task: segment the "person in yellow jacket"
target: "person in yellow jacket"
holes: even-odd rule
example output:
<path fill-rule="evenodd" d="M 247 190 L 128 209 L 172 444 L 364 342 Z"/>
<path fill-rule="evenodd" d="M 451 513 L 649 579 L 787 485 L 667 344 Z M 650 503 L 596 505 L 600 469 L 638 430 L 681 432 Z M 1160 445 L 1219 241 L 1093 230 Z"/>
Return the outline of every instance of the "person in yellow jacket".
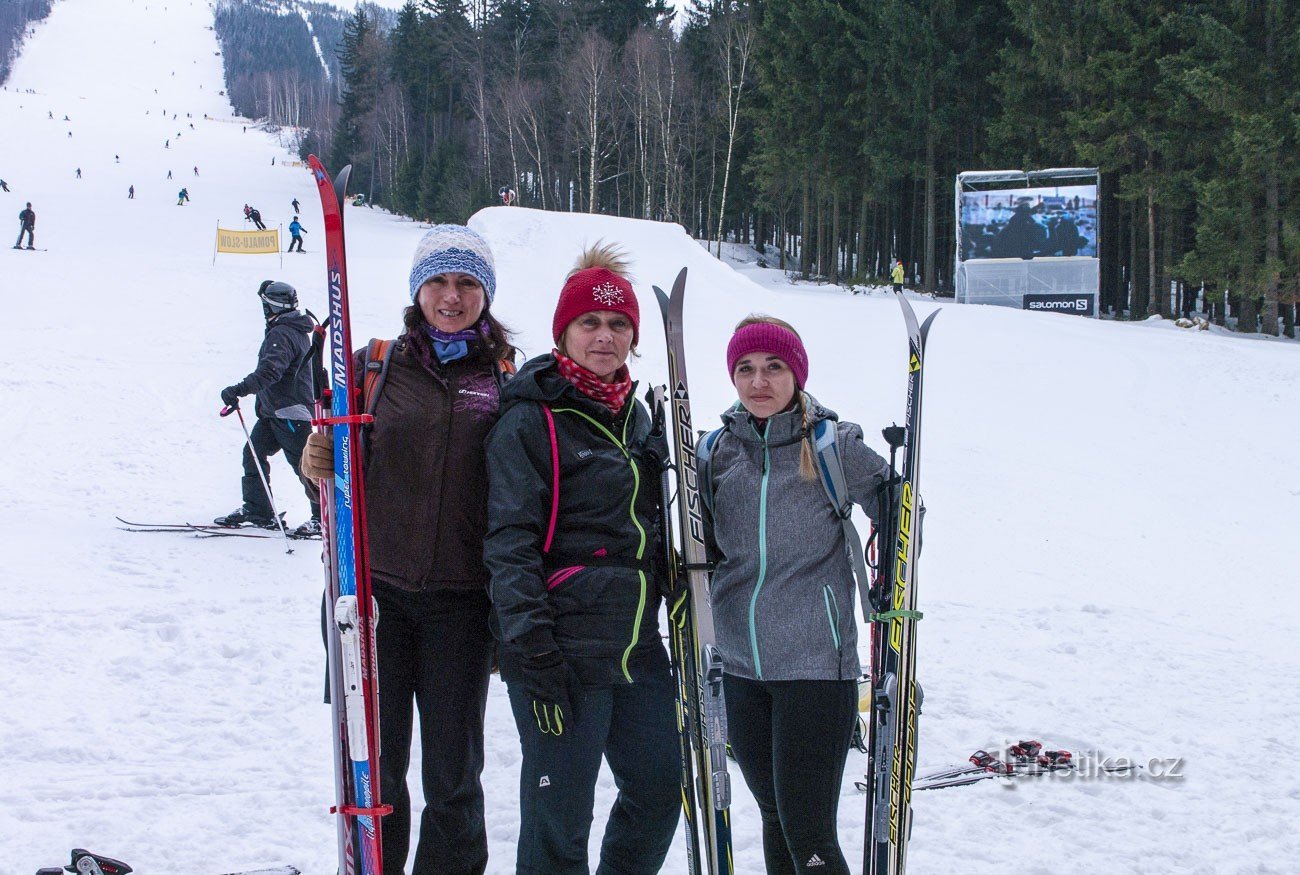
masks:
<path fill-rule="evenodd" d="M 905 270 L 901 258 L 895 262 L 890 274 L 894 292 L 898 293 L 902 291 L 905 274 Z"/>

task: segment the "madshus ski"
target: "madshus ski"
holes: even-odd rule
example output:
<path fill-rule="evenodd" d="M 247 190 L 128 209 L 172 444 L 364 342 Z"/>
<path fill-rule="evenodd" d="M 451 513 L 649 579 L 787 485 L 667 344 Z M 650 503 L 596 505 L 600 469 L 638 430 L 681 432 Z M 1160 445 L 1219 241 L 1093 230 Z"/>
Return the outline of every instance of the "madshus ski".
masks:
<path fill-rule="evenodd" d="M 881 550 L 880 584 L 873 588 L 871 610 L 871 701 L 867 737 L 869 760 L 864 789 L 866 794 L 864 866 L 865 875 L 901 875 L 905 871 L 907 845 L 911 827 L 911 793 L 917 753 L 917 722 L 923 695 L 916 678 L 916 625 L 921 615 L 916 608 L 916 568 L 924 509 L 918 491 L 924 357 L 927 335 L 938 309 L 920 323 L 905 296 L 898 294 L 908 333 L 908 387 L 903 436 L 903 457 L 892 508 L 892 528 L 885 531 L 893 540 L 893 548 Z"/>
<path fill-rule="evenodd" d="M 383 869 L 379 820 L 392 809 L 381 803 L 379 790 L 378 675 L 375 641 L 377 610 L 372 598 L 366 532 L 363 474 L 359 443 L 359 428 L 372 417 L 356 413 L 343 212 L 351 166 L 346 166 L 333 181 L 317 156 L 307 157 L 321 196 L 325 233 L 330 319 L 329 415 L 312 421 L 315 426 L 332 428 L 335 467 L 333 481 L 321 481 L 323 495 L 332 495 L 332 502 L 322 500 L 322 530 L 328 541 L 326 619 L 335 774 L 339 875 L 380 875 Z"/>
<path fill-rule="evenodd" d="M 63 867 L 48 867 L 37 870 L 36 875 L 62 875 L 66 872 L 82 875 L 127 875 L 135 870 L 124 862 L 78 848 L 72 850 L 70 863 Z M 300 870 L 292 866 L 276 867 L 223 873 L 223 875 L 300 875 Z"/>
<path fill-rule="evenodd" d="M 669 405 L 682 564 L 678 568 L 668 504 L 669 484 L 667 467 L 662 474 L 664 533 L 671 594 L 669 609 L 670 641 L 678 691 L 678 719 L 681 736 L 681 781 L 690 875 L 731 875 L 734 870 L 731 843 L 729 776 L 726 757 L 727 731 L 722 685 L 722 660 L 716 645 L 708 585 L 709 566 L 703 535 L 702 503 L 698 491 L 695 448 L 684 350 L 683 315 L 687 269 L 680 270 L 669 295 L 654 287 L 664 321 L 669 375 L 668 399 L 660 389 L 652 400 L 659 427 L 665 427 L 664 406 Z"/>

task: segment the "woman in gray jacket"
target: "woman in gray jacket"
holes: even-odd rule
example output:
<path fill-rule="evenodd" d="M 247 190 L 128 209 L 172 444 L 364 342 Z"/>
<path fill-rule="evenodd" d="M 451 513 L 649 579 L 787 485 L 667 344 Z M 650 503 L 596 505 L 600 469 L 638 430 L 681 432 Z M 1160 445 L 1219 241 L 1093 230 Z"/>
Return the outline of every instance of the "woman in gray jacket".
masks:
<path fill-rule="evenodd" d="M 820 420 L 834 420 L 850 498 L 875 519 L 878 487 L 892 475 L 888 464 L 864 443 L 860 426 L 841 422 L 804 390 L 809 364 L 801 339 L 790 325 L 772 317 L 750 316 L 738 325 L 726 351 L 729 371 L 739 399 L 723 416 L 724 428 L 711 442 L 709 472 L 712 498 L 707 533 L 715 564 L 711 590 L 718 645 L 725 661 L 724 687 L 731 747 L 762 816 L 767 873 L 819 872 L 823 875 L 849 875 L 836 832 L 836 815 L 843 770 L 857 712 L 857 680 L 861 674 L 853 607 L 854 579 L 841 523 L 816 474 L 811 434 Z"/>

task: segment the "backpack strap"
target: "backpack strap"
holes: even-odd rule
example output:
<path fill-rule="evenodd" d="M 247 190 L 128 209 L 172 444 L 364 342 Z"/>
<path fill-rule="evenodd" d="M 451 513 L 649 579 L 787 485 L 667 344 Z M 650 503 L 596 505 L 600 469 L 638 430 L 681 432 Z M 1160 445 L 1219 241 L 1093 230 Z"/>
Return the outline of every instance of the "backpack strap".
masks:
<path fill-rule="evenodd" d="M 723 431 L 723 426 L 702 435 L 696 445 L 696 462 L 697 490 L 704 507 L 712 517 L 713 511 L 713 484 L 711 474 L 711 455 L 717 439 Z"/>
<path fill-rule="evenodd" d="M 865 620 L 870 623 L 872 619 L 870 594 L 871 578 L 865 562 L 865 554 L 859 533 L 851 520 L 852 504 L 839 450 L 837 422 L 824 418 L 815 424 L 812 437 L 819 478 L 835 512 L 841 522 L 854 576 L 858 586 L 861 609 Z"/>
<path fill-rule="evenodd" d="M 368 343 L 365 356 L 360 399 L 360 405 L 364 413 L 373 415 L 378 403 L 391 359 L 397 343 L 392 340 L 373 338 Z M 362 426 L 359 432 L 359 443 L 363 456 L 367 449 L 369 426 Z"/>
<path fill-rule="evenodd" d="M 395 341 L 375 338 L 369 341 L 365 358 L 361 399 L 364 413 L 373 415 L 379 399 L 383 383 L 386 378 L 393 351 L 396 345 Z"/>

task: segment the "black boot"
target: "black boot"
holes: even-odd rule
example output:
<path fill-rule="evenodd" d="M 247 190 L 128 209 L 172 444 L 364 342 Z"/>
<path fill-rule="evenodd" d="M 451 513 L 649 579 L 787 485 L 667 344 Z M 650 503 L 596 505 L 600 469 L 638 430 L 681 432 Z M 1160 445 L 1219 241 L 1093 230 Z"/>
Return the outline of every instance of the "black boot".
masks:
<path fill-rule="evenodd" d="M 226 515 L 217 517 L 213 521 L 216 526 L 231 527 L 249 526 L 270 529 L 278 528 L 277 522 L 270 516 L 262 516 L 251 513 L 246 507 L 241 507 Z"/>

